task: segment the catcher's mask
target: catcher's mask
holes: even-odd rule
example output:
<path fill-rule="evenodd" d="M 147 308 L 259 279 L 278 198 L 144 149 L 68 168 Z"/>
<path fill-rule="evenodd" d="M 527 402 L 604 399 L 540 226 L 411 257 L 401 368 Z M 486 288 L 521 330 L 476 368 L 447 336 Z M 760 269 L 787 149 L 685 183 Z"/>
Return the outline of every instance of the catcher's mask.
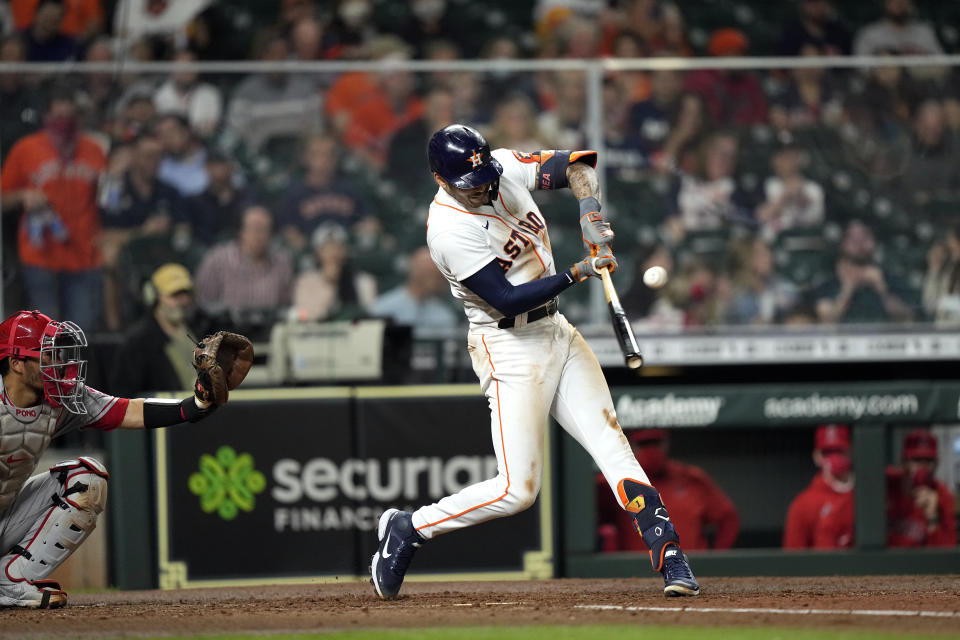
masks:
<path fill-rule="evenodd" d="M 83 331 L 73 322 L 59 322 L 38 311 L 19 311 L 11 315 L 0 324 L 0 358 L 34 358 L 39 360 L 44 396 L 53 406 L 62 407 L 72 413 L 85 414 L 86 410 L 80 399 L 84 388 L 86 360 L 81 357 L 87 344 Z"/>
<path fill-rule="evenodd" d="M 61 322 L 52 321 L 48 324 L 43 333 L 40 350 L 40 367 L 45 397 L 54 406 L 61 406 L 71 413 L 78 414 L 86 414 L 87 410 L 82 401 L 87 361 L 83 357 L 87 342 L 84 332 L 75 323 L 67 321 Z"/>

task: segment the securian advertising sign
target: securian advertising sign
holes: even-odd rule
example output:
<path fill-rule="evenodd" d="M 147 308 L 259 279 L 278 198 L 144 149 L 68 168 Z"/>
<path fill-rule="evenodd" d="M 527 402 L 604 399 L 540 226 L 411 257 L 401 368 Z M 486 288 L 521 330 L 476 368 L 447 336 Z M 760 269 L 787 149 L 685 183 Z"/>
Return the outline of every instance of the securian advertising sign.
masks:
<path fill-rule="evenodd" d="M 378 516 L 388 508 L 415 509 L 497 474 L 486 399 L 472 386 L 458 387 L 431 388 L 318 390 L 316 397 L 304 397 L 310 392 L 239 392 L 200 427 L 156 431 L 160 584 L 164 588 L 271 581 L 301 581 L 364 576 L 375 548 Z M 552 573 L 549 497 L 549 471 L 545 471 L 541 495 L 534 507 L 518 515 L 457 531 L 431 540 L 418 555 L 416 573 L 424 577 L 443 571 L 442 580 L 456 579 L 458 574 L 494 574 L 500 578 L 541 577 Z"/>

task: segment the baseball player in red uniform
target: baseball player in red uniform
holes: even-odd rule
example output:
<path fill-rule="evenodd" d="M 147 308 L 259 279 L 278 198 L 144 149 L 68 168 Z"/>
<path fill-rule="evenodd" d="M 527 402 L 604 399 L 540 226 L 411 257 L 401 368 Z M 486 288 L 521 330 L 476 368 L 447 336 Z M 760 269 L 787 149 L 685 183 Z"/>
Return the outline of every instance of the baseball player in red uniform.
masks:
<path fill-rule="evenodd" d="M 87 457 L 64 461 L 37 475 L 32 475 L 52 439 L 77 429 L 154 428 L 201 420 L 226 399 L 226 394 L 214 396 L 212 378 L 222 374 L 199 366 L 195 395 L 182 400 L 131 399 L 109 396 L 84 385 L 86 361 L 83 357 L 87 341 L 81 328 L 70 321 L 56 321 L 37 311 L 20 311 L 9 316 L 0 327 L 0 504 L 0 607 L 54 608 L 66 605 L 67 593 L 47 577 L 91 534 L 106 503 L 109 474 L 100 461 Z"/>
<path fill-rule="evenodd" d="M 454 297 L 462 302 L 469 322 L 468 348 L 476 375 L 489 402 L 492 439 L 498 463 L 498 475 L 411 512 L 388 509 L 380 518 L 378 528 L 379 547 L 371 562 L 372 581 L 379 597 L 387 599 L 397 596 L 414 553 L 424 542 L 445 533 L 522 511 L 533 504 L 540 488 L 545 430 L 549 414 L 591 454 L 621 506 L 633 515 L 637 529 L 649 548 L 653 568 L 663 574 L 666 596 L 698 596 L 699 586 L 679 545 L 679 537 L 657 492 L 636 459 L 618 423 L 610 393 L 596 356 L 576 329 L 558 312 L 556 297 L 567 288 L 617 266 L 609 245 L 614 235 L 601 213 L 595 151 L 542 151 L 532 154 L 490 147 L 479 132 L 464 125 L 451 125 L 433 134 L 428 147 L 429 163 L 439 188 L 429 210 L 426 239 L 433 261 L 448 281 Z M 556 189 L 568 186 L 580 203 L 580 219 L 585 241 L 592 246 L 592 256 L 556 273 L 546 221 L 530 194 L 533 189 Z"/>
<path fill-rule="evenodd" d="M 852 547 L 854 542 L 854 516 L 852 460 L 850 454 L 851 444 L 849 427 L 842 425 L 822 425 L 815 431 L 815 448 L 812 456 L 820 471 L 806 489 L 796 496 L 789 507 L 785 526 L 783 548 L 788 549 L 831 549 Z"/>
<path fill-rule="evenodd" d="M 674 506 L 683 507 L 671 515 L 675 527 L 684 533 L 684 546 L 687 550 L 728 549 L 733 547 L 739 531 L 739 518 L 734 504 L 718 485 L 701 468 L 676 461 L 667 457 L 668 432 L 664 429 L 639 429 L 630 432 L 628 436 L 640 465 L 654 483 L 664 501 Z M 598 519 L 603 551 L 646 551 L 647 547 L 641 537 L 636 535 L 633 525 L 614 504 L 607 493 L 605 480 L 599 475 L 597 481 Z"/>
<path fill-rule="evenodd" d="M 937 438 L 928 429 L 914 429 L 904 437 L 902 448 L 902 466 L 888 468 L 887 476 L 888 545 L 894 547 L 937 546 L 954 546 L 958 543 L 954 508 L 954 497 L 949 488 L 934 475 L 938 459 Z"/>

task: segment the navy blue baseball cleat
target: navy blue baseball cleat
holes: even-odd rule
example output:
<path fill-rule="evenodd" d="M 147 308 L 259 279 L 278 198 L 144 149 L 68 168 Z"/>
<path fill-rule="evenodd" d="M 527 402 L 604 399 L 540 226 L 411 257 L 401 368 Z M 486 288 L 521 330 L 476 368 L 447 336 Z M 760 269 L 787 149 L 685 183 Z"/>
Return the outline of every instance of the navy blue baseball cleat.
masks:
<path fill-rule="evenodd" d="M 378 525 L 379 548 L 372 558 L 371 567 L 372 582 L 380 599 L 392 599 L 396 597 L 402 585 L 405 574 L 416 551 L 424 541 L 412 526 L 412 513 L 390 508 L 381 515 Z"/>
<path fill-rule="evenodd" d="M 685 555 L 677 545 L 671 545 L 664 553 L 663 563 L 661 571 L 665 582 L 664 593 L 666 597 L 691 596 L 698 596 L 700 592 L 699 585 L 693 574 Z"/>

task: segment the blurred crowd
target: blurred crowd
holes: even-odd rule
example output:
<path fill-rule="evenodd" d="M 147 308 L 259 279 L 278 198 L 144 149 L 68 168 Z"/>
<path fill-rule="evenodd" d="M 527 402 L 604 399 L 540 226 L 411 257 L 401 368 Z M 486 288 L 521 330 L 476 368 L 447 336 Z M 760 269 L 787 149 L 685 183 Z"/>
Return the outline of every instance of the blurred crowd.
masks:
<path fill-rule="evenodd" d="M 455 121 L 480 127 L 492 145 L 526 151 L 587 148 L 587 81 L 582 71 L 518 72 L 503 62 L 522 59 L 869 55 L 889 57 L 889 64 L 863 69 L 807 67 L 790 70 L 617 71 L 606 73 L 602 90 L 606 211 L 614 222 L 626 311 L 649 330 L 677 331 L 704 326 L 895 322 L 956 323 L 960 316 L 960 146 L 960 72 L 952 67 L 898 67 L 895 56 L 957 51 L 960 10 L 954 3 L 886 0 L 857 3 L 803 0 L 773 6 L 758 1 L 570 0 L 480 3 L 463 0 L 284 0 L 274 3 L 233 0 L 0 0 L 0 62 L 112 62 L 114 71 L 57 74 L 0 72 L 0 107 L 5 307 L 34 307 L 92 330 L 124 331 L 160 302 L 143 291 L 163 266 L 182 265 L 188 302 L 219 322 L 257 334 L 275 322 L 386 316 L 425 330 L 463 323 L 423 247 L 426 208 L 436 188 L 426 168 L 425 145 L 432 132 Z M 187 67 L 162 76 L 124 72 L 124 61 L 376 61 L 377 72 L 198 74 Z M 537 196 L 548 213 L 555 256 L 560 266 L 583 256 L 572 197 L 545 192 Z M 489 60 L 485 72 L 404 72 L 397 60 Z M 667 268 L 672 278 L 665 289 L 650 291 L 638 275 L 655 263 Z M 586 315 L 585 293 L 572 290 L 563 310 L 577 320 Z"/>

